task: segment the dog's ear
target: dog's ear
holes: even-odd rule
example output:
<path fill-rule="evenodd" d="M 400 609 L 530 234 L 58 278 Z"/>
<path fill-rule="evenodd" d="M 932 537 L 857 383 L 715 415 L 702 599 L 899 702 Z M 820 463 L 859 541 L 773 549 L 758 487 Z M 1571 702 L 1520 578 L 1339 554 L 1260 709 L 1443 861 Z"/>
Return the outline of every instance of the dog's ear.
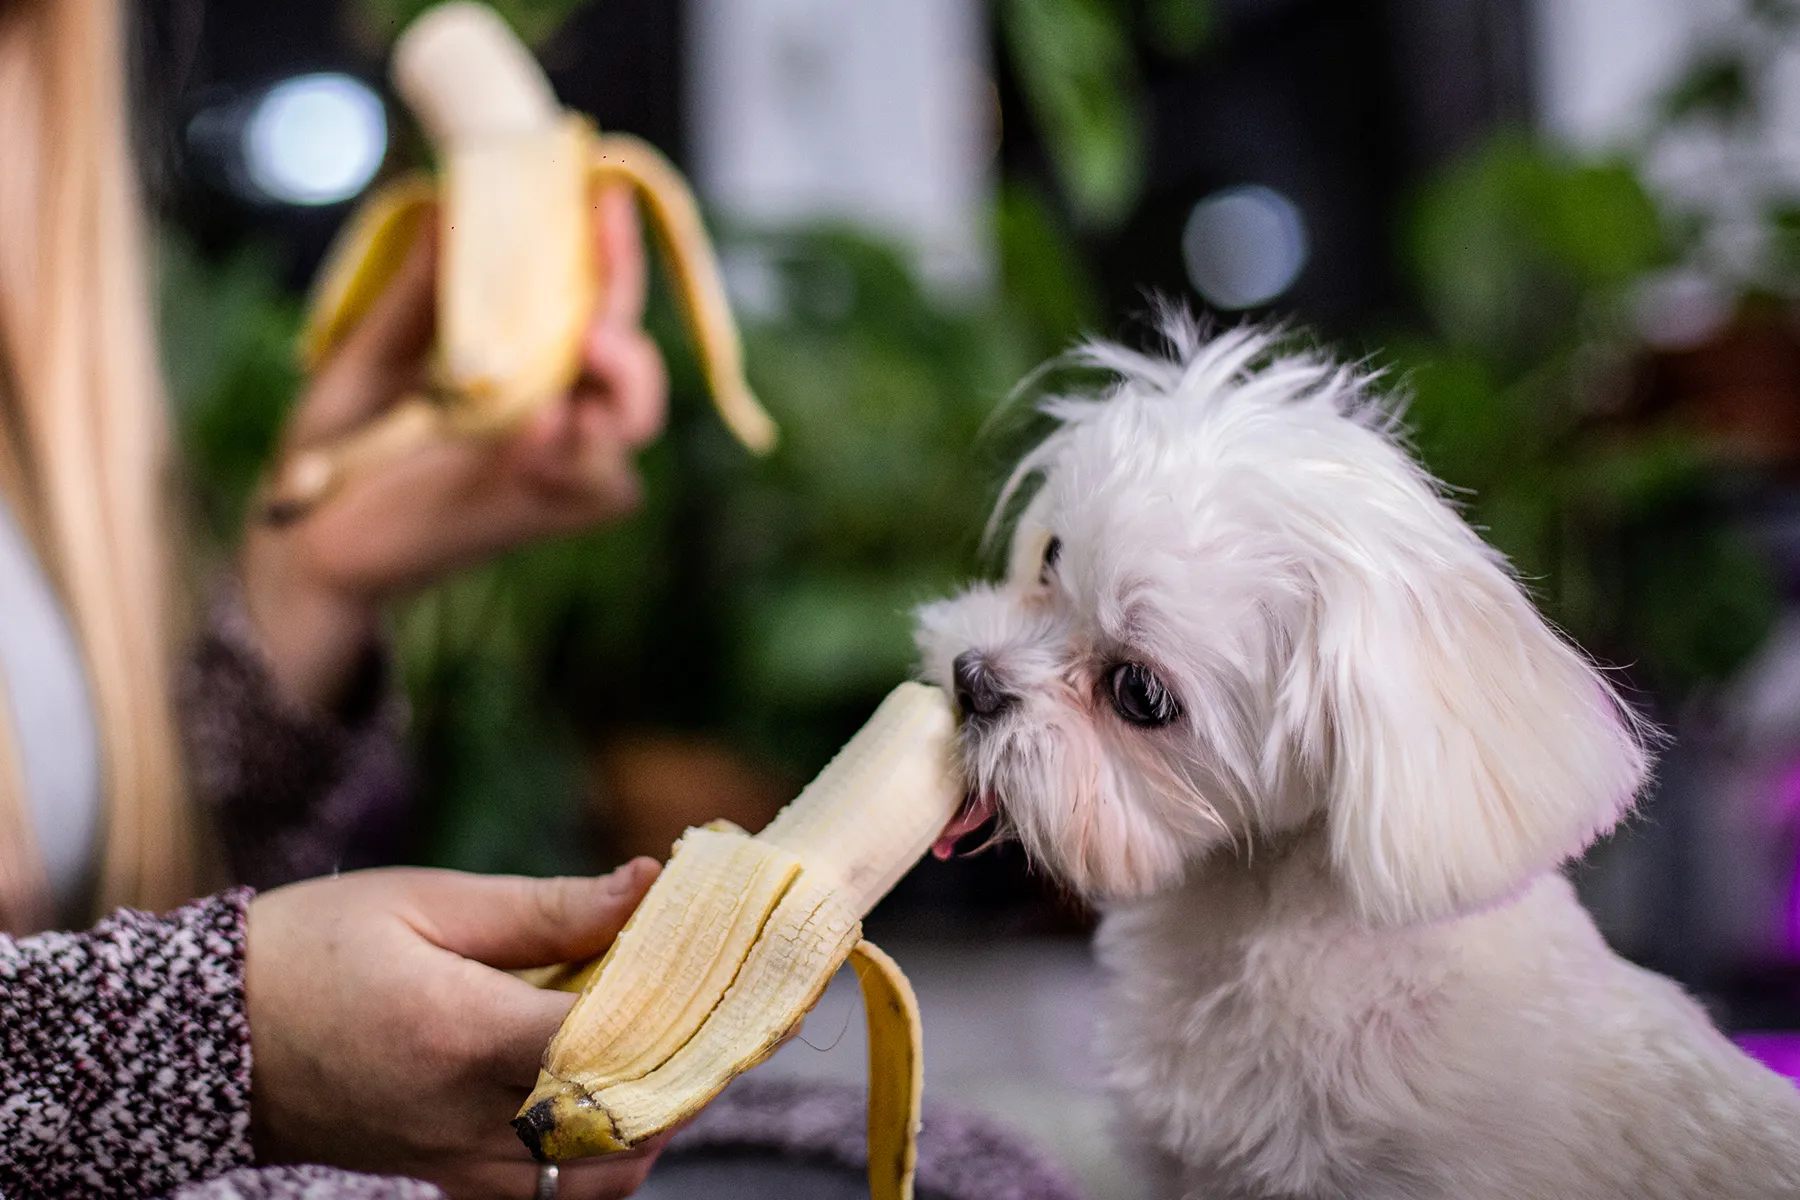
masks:
<path fill-rule="evenodd" d="M 1311 637 L 1298 644 L 1281 699 L 1309 772 L 1326 785 L 1332 863 L 1363 916 L 1383 924 L 1430 920 L 1492 903 L 1578 852 L 1624 815 L 1649 768 L 1640 725 L 1594 666 L 1546 625 L 1501 560 L 1445 509 L 1427 541 L 1376 557 L 1339 556 L 1320 580 Z"/>

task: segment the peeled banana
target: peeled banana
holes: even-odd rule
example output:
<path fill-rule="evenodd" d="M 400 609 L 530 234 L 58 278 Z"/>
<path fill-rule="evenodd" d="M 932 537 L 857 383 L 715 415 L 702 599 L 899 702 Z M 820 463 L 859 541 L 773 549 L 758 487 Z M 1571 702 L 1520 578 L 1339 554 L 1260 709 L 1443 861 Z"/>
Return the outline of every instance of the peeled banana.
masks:
<path fill-rule="evenodd" d="M 602 297 L 591 210 L 596 188 L 612 180 L 631 186 L 659 231 L 715 403 L 731 431 L 755 453 L 771 449 L 778 433 L 743 378 L 741 346 L 697 206 L 680 173 L 653 147 L 630 135 L 600 135 L 584 117 L 561 109 L 541 68 L 500 18 L 483 4 L 454 0 L 426 11 L 409 26 L 396 44 L 392 70 L 396 89 L 419 120 L 441 161 L 438 176 L 412 175 L 381 189 L 354 214 L 320 272 L 299 346 L 304 367 L 317 370 L 368 313 L 431 220 L 439 238 L 436 345 L 428 389 L 336 441 L 301 452 L 280 465 L 264 494 L 263 515 L 279 523 L 301 518 L 353 473 L 440 434 L 475 437 L 503 434 L 567 391 L 580 375 L 583 334 Z"/>
<path fill-rule="evenodd" d="M 925 852 L 955 814 L 962 799 L 948 756 L 955 717 L 942 691 L 911 682 L 898 687 L 822 773 L 756 837 L 723 822 L 690 830 L 612 948 L 598 964 L 537 981 L 582 992 L 547 1051 L 537 1085 L 513 1124 L 536 1156 L 555 1160 L 622 1151 L 693 1116 L 736 1075 L 770 1055 L 813 1006 L 836 970 L 849 959 L 861 981 L 870 1035 L 869 1179 L 874 1200 L 904 1200 L 911 1195 L 922 1081 L 920 1021 L 913 992 L 895 962 L 861 937 L 861 918 Z"/>

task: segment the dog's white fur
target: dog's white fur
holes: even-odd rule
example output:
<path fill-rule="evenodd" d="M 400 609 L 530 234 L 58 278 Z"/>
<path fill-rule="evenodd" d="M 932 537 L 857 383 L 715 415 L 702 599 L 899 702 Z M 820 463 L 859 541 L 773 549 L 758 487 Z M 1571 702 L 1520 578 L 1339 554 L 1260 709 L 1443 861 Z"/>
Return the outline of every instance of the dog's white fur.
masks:
<path fill-rule="evenodd" d="M 1245 330 L 1207 339 L 1174 319 L 1169 359 L 1096 344 L 1084 356 L 1117 377 L 1104 396 L 1049 401 L 1059 429 L 1023 460 L 1008 490 L 1042 479 L 1015 530 L 1006 580 L 973 588 L 918 614 L 925 676 L 950 688 L 957 654 L 977 652 L 1012 703 L 961 726 L 959 751 L 974 794 L 994 800 L 1031 855 L 1104 910 L 1097 949 L 1111 981 L 1100 1036 L 1127 1130 L 1150 1154 L 1167 1197 L 1498 1200 L 1800 1196 L 1800 1093 L 1737 1051 L 1675 985 L 1613 956 L 1557 869 L 1626 813 L 1648 769 L 1644 730 L 1598 670 L 1543 622 L 1500 556 L 1484 545 L 1405 450 L 1368 377 Z M 1108 672 L 1127 661 L 1153 669 L 1182 706 L 1173 724 L 1145 729 L 1114 712 Z"/>

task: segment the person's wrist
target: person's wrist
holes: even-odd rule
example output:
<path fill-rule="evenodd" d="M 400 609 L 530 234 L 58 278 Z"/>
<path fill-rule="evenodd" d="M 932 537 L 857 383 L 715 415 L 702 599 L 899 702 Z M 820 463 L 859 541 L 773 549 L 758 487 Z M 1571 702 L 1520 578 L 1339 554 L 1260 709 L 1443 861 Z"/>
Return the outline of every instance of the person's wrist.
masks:
<path fill-rule="evenodd" d="M 309 571 L 290 532 L 255 530 L 248 535 L 239 564 L 245 607 L 270 673 L 285 694 L 306 705 L 325 711 L 335 710 L 368 651 L 379 636 L 381 606 L 377 598 L 334 586 Z"/>
<path fill-rule="evenodd" d="M 297 952 L 293 937 L 291 889 L 284 888 L 256 894 L 246 908 L 243 997 L 251 1060 L 250 1083 L 251 1140 L 255 1160 L 260 1163 L 286 1162 L 294 1158 L 288 1137 L 291 1114 L 288 1105 L 293 1098 L 292 1078 L 294 1014 L 286 1004 L 296 990 L 285 974 Z"/>

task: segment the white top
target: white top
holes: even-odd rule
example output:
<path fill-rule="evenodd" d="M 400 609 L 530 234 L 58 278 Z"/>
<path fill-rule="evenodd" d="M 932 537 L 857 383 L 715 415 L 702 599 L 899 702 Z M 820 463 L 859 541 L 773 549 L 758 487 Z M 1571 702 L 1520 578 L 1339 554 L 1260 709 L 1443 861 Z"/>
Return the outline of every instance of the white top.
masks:
<path fill-rule="evenodd" d="M 10 509 L 0 502 L 0 681 L 6 689 L 29 809 L 47 871 L 57 916 L 66 924 L 83 921 L 100 847 L 101 779 L 98 728 L 78 643 L 59 599 Z"/>

